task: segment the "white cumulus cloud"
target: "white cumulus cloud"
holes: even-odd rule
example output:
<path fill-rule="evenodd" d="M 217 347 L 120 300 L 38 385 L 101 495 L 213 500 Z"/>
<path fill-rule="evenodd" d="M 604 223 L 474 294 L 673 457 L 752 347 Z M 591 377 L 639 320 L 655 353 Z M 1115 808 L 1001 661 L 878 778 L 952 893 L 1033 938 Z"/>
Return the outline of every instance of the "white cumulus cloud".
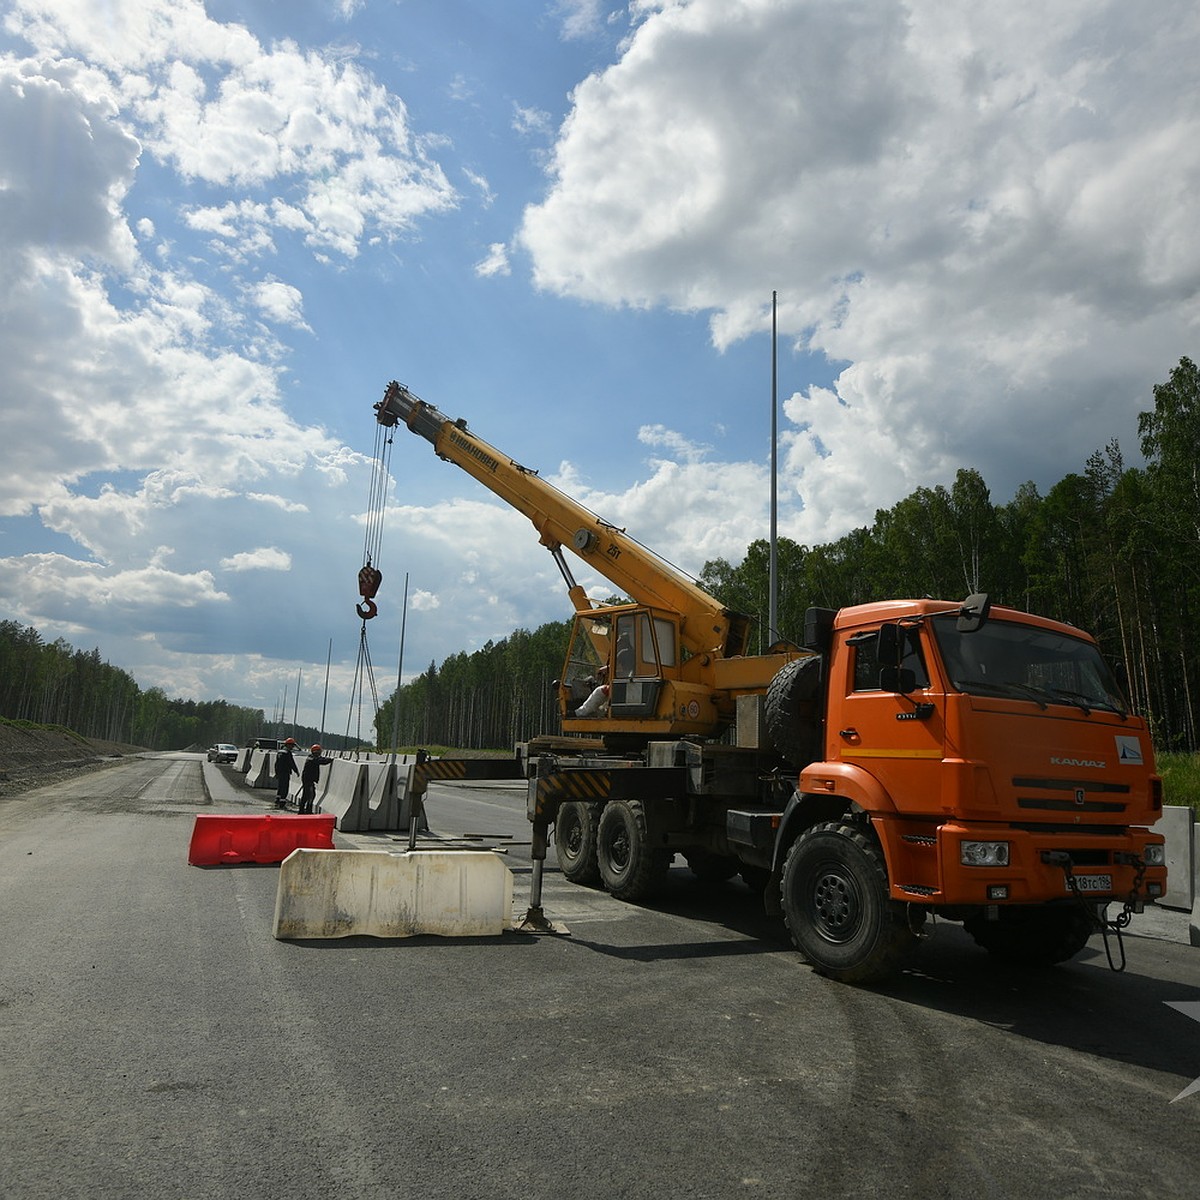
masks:
<path fill-rule="evenodd" d="M 779 327 L 784 340 L 836 363 L 834 385 L 793 395 L 787 403 L 788 489 L 804 504 L 799 526 L 812 540 L 837 535 L 919 484 L 948 479 L 959 466 L 976 465 L 996 488 L 1011 490 L 1026 478 L 1055 478 L 1113 435 L 1132 440 L 1133 416 L 1155 382 L 1194 344 L 1200 315 L 1200 245 L 1194 200 L 1200 181 L 1200 99 L 1192 68 L 1200 49 L 1200 8 L 1174 0 L 1152 0 L 1136 9 L 1117 0 L 1048 5 L 1024 0 L 993 6 L 893 0 L 692 0 L 644 5 L 620 60 L 581 82 L 555 148 L 545 198 L 526 209 L 521 236 L 543 289 L 589 301 L 710 313 L 713 341 L 725 346 L 769 326 L 769 292 L 779 289 Z"/>

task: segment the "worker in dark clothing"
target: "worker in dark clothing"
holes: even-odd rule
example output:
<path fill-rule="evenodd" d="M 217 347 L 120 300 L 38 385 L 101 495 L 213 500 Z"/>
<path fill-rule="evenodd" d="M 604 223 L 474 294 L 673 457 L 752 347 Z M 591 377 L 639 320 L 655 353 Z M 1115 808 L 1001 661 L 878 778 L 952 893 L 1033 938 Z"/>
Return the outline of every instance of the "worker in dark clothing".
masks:
<path fill-rule="evenodd" d="M 279 808 L 285 808 L 287 803 L 291 776 L 300 772 L 294 761 L 293 753 L 296 747 L 295 738 L 288 737 L 278 753 L 275 762 L 276 795 L 275 806 Z"/>
<path fill-rule="evenodd" d="M 302 792 L 298 811 L 302 814 L 313 812 L 316 786 L 319 779 L 320 767 L 333 762 L 332 758 L 323 756 L 321 752 L 322 748 L 318 743 L 311 746 L 309 757 L 304 762 L 301 774 Z"/>

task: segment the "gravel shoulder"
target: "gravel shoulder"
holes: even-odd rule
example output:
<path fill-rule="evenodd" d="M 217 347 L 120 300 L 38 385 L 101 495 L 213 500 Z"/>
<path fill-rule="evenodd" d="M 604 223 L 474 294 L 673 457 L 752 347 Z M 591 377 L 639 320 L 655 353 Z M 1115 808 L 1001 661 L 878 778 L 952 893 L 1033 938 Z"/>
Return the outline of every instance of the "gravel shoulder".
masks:
<path fill-rule="evenodd" d="M 0 721 L 0 798 L 20 794 L 29 790 L 69 779 L 79 774 L 101 769 L 129 757 L 150 752 L 148 748 L 82 737 L 65 730 L 46 728 L 28 728 Z"/>

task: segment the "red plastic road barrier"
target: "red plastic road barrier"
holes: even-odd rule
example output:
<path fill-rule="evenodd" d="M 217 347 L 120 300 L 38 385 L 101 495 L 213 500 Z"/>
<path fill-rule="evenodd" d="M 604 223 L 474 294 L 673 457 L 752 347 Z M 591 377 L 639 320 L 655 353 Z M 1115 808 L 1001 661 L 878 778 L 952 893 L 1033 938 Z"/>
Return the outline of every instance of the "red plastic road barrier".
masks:
<path fill-rule="evenodd" d="M 333 849 L 334 814 L 268 814 L 258 815 L 197 815 L 189 849 L 188 863 L 197 866 L 220 865 L 242 862 L 265 863 L 281 863 L 294 849 Z"/>

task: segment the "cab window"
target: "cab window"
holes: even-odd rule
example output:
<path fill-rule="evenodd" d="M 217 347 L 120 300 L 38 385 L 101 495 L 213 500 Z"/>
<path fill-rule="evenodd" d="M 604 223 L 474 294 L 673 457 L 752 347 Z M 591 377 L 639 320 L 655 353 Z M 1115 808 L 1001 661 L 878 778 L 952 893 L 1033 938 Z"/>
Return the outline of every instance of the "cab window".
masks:
<path fill-rule="evenodd" d="M 876 638 L 873 632 L 857 635 L 851 639 L 854 655 L 853 692 L 880 691 L 880 671 L 882 665 L 896 665 L 880 663 Z M 903 640 L 904 651 L 900 666 L 913 672 L 916 688 L 928 688 L 929 680 L 923 657 L 918 630 L 914 628 L 900 629 L 900 635 Z"/>

